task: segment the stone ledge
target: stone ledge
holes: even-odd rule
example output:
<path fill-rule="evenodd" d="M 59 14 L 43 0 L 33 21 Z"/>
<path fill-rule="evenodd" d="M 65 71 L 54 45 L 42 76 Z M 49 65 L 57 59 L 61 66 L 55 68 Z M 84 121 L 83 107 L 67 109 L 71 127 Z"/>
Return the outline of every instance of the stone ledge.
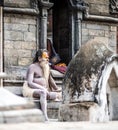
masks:
<path fill-rule="evenodd" d="M 17 95 L 22 96 L 22 86 L 4 86 L 4 88 Z"/>
<path fill-rule="evenodd" d="M 59 108 L 62 103 L 62 101 L 57 102 L 57 101 L 52 100 L 48 100 L 47 109 L 49 118 L 53 119 L 57 119 L 58 118 L 58 114 Z M 4 88 L 15 94 L 19 96 L 23 96 L 22 93 L 22 86 L 15 86 L 7 87 L 9 86 L 4 86 Z M 24 97 L 25 98 L 28 100 L 31 100 L 35 103 L 36 107 L 36 108 L 41 109 L 40 104 L 40 99 L 33 99 L 35 98 L 32 99 Z"/>
<path fill-rule="evenodd" d="M 40 12 L 35 9 L 26 8 L 22 8 L 8 7 L 4 7 L 4 12 L 7 13 L 12 13 L 19 14 L 32 15 L 34 16 L 40 14 L 38 13 Z"/>
<path fill-rule="evenodd" d="M 65 75 L 60 72 L 56 70 L 52 69 L 50 70 L 53 77 L 56 78 L 63 78 L 64 76 Z"/>

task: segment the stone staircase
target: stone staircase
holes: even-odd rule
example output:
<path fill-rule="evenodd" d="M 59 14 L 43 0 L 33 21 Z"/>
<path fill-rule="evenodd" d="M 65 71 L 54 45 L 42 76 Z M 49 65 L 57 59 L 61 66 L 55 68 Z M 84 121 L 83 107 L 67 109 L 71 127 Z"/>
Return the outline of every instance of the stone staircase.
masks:
<path fill-rule="evenodd" d="M 23 96 L 22 93 L 22 88 L 24 81 L 25 80 L 4 80 L 4 88 L 15 94 L 19 96 Z M 60 101 L 56 102 L 58 101 L 48 100 L 48 104 L 47 109 L 49 118 L 53 119 L 57 119 L 58 117 L 58 112 L 59 106 L 60 106 L 62 102 Z M 51 73 L 52 71 L 52 75 L 58 87 L 62 87 L 62 84 L 63 76 L 65 76 L 57 71 L 52 70 Z M 33 99 L 33 101 L 36 105 L 36 107 L 40 109 L 40 100 L 36 99 Z"/>

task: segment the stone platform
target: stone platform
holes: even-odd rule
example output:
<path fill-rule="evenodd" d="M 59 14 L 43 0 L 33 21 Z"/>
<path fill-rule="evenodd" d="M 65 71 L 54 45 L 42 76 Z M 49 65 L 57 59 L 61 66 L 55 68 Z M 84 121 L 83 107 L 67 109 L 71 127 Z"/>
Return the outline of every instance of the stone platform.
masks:
<path fill-rule="evenodd" d="M 99 123 L 83 122 L 59 122 L 52 120 L 51 122 L 41 123 L 42 122 L 38 123 L 30 123 L 26 122 L 28 123 L 10 124 L 4 124 L 0 125 L 0 130 L 9 130 L 7 129 L 14 130 L 29 130 L 27 129 L 34 130 L 118 130 L 118 121 L 114 121 L 105 123 Z"/>

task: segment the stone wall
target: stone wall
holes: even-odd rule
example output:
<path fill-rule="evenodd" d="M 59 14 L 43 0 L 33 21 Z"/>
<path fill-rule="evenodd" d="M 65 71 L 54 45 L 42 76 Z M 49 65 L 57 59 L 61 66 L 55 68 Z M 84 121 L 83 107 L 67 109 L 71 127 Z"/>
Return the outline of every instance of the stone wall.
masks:
<path fill-rule="evenodd" d="M 100 1 L 96 0 L 87 0 L 84 2 L 88 2 L 89 3 L 90 11 L 91 14 L 104 15 L 109 15 L 109 0 L 98 0 Z"/>
<path fill-rule="evenodd" d="M 19 77 L 22 77 L 22 68 L 26 67 L 28 65 L 32 62 L 32 59 L 33 53 L 36 48 L 36 18 L 34 17 L 19 15 L 5 15 L 4 22 L 4 47 L 5 65 L 5 71 L 8 73 L 13 74 L 14 78 L 19 75 Z"/>
<path fill-rule="evenodd" d="M 4 70 L 9 76 L 10 74 L 10 80 L 20 80 L 25 78 L 27 66 L 32 63 L 32 59 L 36 50 L 37 46 L 37 17 L 32 15 L 29 15 L 21 13 L 18 14 L 16 13 L 5 12 L 4 15 Z M 26 1 L 20 0 L 22 1 L 13 0 L 7 1 L 9 0 L 5 0 L 5 7 L 7 6 L 12 7 L 29 8 L 30 6 L 30 0 L 24 0 Z"/>
<path fill-rule="evenodd" d="M 39 27 L 37 29 L 37 16 L 22 14 L 11 13 L 5 12 L 4 17 L 4 69 L 6 73 L 11 74 L 12 78 L 17 79 L 24 79 L 27 67 L 32 61 L 33 56 L 35 51 L 37 48 L 38 40 L 37 30 Z M 70 7 L 69 5 L 68 7 L 68 0 L 63 1 L 58 0 L 54 3 L 53 14 L 54 21 L 53 35 L 52 32 L 49 36 L 50 38 L 52 34 L 54 39 L 54 46 L 56 50 L 60 55 L 63 62 L 67 62 L 68 63 L 71 59 L 73 55 L 75 42 L 75 34 L 77 34 L 75 31 L 75 15 L 76 11 L 72 11 Z M 82 30 L 80 28 L 79 32 L 81 33 L 82 37 L 82 44 L 83 44 L 89 40 L 94 38 L 96 37 L 105 39 L 114 52 L 116 51 L 116 35 L 117 31 L 116 27 L 117 25 L 115 23 L 103 21 L 103 20 L 98 22 L 97 20 L 88 20 L 83 17 L 81 22 Z M 115 16 L 108 13 L 110 12 L 109 7 L 109 0 L 98 0 L 100 1 L 94 0 L 88 0 L 84 1 L 87 2 L 89 6 L 89 14 L 91 15 L 96 14 L 94 15 L 105 16 Z M 15 0 L 4 0 L 5 6 L 6 7 L 16 7 L 24 9 L 26 8 L 28 9 L 32 9 L 32 0 L 19 0 L 21 1 Z"/>
<path fill-rule="evenodd" d="M 108 19 L 111 18 L 116 18 L 118 17 L 118 13 L 113 13 L 111 8 L 109 7 L 114 6 L 115 8 L 116 4 L 115 6 L 116 3 L 111 0 L 103 0 L 105 1 L 101 0 L 97 1 L 98 0 L 87 0 L 84 2 L 88 3 L 88 8 L 89 6 L 88 13 L 88 14 L 94 17 L 95 16 L 99 17 L 103 16 L 104 18 L 105 19 L 94 18 L 88 21 L 85 18 L 84 22 L 82 22 L 82 44 L 95 37 L 101 37 L 107 40 L 110 48 L 115 52 L 116 52 L 117 48 L 117 26 L 116 22 L 114 23 L 110 21 L 111 20 L 106 20 L 106 16 Z"/>
<path fill-rule="evenodd" d="M 30 0 L 19 0 L 21 1 L 17 0 L 4 0 L 4 2 L 5 6 L 18 7 L 25 7 L 30 8 Z"/>
<path fill-rule="evenodd" d="M 86 43 L 87 41 L 94 38 L 95 37 L 100 38 L 104 38 L 104 40 L 108 42 L 105 43 L 108 44 L 111 49 L 115 52 L 116 52 L 116 46 L 117 36 L 116 38 L 117 31 L 117 27 L 115 25 L 111 25 L 107 23 L 103 23 L 91 22 L 83 22 L 82 25 L 82 44 Z"/>

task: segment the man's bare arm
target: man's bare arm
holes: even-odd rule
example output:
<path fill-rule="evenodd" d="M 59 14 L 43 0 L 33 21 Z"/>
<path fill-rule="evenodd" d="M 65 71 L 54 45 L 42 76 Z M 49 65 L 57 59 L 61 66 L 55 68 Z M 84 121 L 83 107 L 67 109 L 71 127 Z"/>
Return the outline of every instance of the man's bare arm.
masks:
<path fill-rule="evenodd" d="M 54 89 L 53 91 L 57 92 L 61 92 L 62 90 L 62 88 L 58 87 L 55 82 L 55 81 L 51 75 L 50 73 L 49 78 L 49 82 L 50 86 Z"/>

